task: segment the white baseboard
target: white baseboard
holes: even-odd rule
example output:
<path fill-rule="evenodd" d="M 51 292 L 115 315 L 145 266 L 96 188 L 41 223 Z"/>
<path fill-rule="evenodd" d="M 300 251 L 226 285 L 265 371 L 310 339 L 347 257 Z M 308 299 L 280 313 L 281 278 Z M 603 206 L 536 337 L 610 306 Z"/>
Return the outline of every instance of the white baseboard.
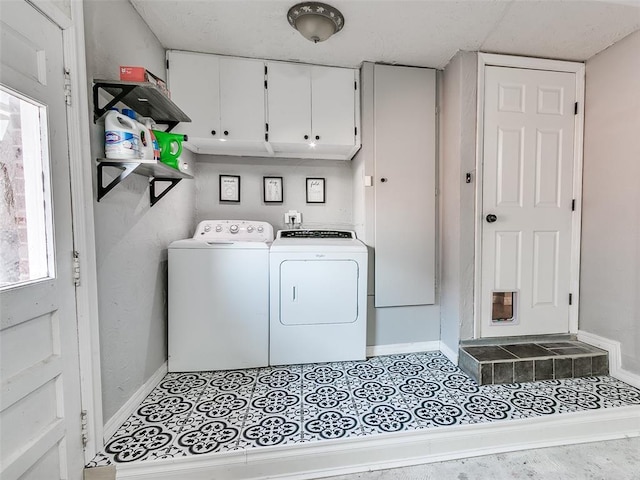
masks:
<path fill-rule="evenodd" d="M 304 480 L 369 471 L 528 449 L 640 436 L 640 406 L 624 407 L 481 424 L 471 424 L 381 435 L 262 448 L 159 460 L 117 464 L 117 479 L 154 480 L 208 480 L 222 477 L 226 480 L 244 480 L 273 479 Z"/>
<path fill-rule="evenodd" d="M 133 414 L 140 404 L 159 383 L 167 373 L 168 367 L 166 361 L 128 400 L 105 424 L 103 429 L 105 442 L 112 436 L 131 414 Z"/>
<path fill-rule="evenodd" d="M 440 341 L 429 341 L 427 342 L 420 342 L 396 344 L 381 345 L 367 346 L 366 351 L 367 357 L 376 356 L 398 354 L 432 351 L 440 350 Z"/>
<path fill-rule="evenodd" d="M 610 375 L 624 382 L 634 386 L 640 389 L 640 375 L 628 371 L 622 368 L 622 364 L 621 347 L 620 342 L 602 337 L 595 334 L 579 330 L 577 336 L 578 340 L 605 350 L 609 353 L 609 365 Z"/>
<path fill-rule="evenodd" d="M 458 364 L 458 352 L 456 349 L 455 351 L 450 348 L 444 342 L 440 341 L 440 350 L 453 364 L 457 366 Z"/>

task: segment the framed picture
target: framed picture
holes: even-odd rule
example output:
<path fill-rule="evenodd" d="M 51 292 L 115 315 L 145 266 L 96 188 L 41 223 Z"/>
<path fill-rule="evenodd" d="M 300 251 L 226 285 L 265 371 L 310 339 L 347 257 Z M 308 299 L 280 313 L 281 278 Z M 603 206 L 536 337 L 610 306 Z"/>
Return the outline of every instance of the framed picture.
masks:
<path fill-rule="evenodd" d="M 325 203 L 325 178 L 306 178 L 306 203 Z"/>
<path fill-rule="evenodd" d="M 240 183 L 241 179 L 240 176 L 234 175 L 219 175 L 219 200 L 222 202 L 240 202 Z"/>
<path fill-rule="evenodd" d="M 283 203 L 283 177 L 265 176 L 263 178 L 263 199 L 265 203 Z"/>

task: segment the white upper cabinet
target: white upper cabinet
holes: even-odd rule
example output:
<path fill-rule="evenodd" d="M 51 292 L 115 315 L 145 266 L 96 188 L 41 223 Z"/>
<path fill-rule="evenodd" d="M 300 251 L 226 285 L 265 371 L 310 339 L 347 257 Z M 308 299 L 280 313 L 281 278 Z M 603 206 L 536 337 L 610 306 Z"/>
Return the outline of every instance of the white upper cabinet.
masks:
<path fill-rule="evenodd" d="M 172 99 L 192 119 L 192 123 L 179 125 L 175 131 L 189 135 L 185 146 L 196 153 L 250 156 L 350 160 L 360 147 L 359 122 L 359 70 L 353 69 L 259 60 L 171 50 L 167 52 L 168 67 L 167 76 Z"/>
<path fill-rule="evenodd" d="M 167 51 L 168 67 L 167 77 L 173 101 L 180 105 L 184 112 L 192 118 L 192 124 L 182 124 L 175 130 L 190 136 L 185 146 L 196 153 L 203 153 L 237 155 L 267 155 L 269 151 L 265 141 L 266 126 L 265 111 L 264 62 L 260 60 L 246 59 L 177 51 Z"/>
<path fill-rule="evenodd" d="M 269 142 L 276 156 L 302 158 L 351 159 L 360 146 L 359 135 L 357 129 L 359 122 L 359 93 L 358 89 L 359 71 L 352 69 L 316 66 L 278 62 L 267 62 L 267 121 L 269 128 Z"/>

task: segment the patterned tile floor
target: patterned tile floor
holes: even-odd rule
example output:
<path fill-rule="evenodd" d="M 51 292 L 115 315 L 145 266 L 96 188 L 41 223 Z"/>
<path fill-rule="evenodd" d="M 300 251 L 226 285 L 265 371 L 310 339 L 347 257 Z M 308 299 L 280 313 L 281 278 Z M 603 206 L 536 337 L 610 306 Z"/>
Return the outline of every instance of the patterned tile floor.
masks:
<path fill-rule="evenodd" d="M 88 466 L 95 466 L 269 446 L 432 428 L 514 419 L 640 404 L 640 390 L 608 376 L 555 380 L 517 384 L 479 386 L 439 352 L 420 353 L 374 357 L 364 361 L 301 365 L 242 370 L 168 374 L 106 444 L 104 452 L 99 453 Z"/>

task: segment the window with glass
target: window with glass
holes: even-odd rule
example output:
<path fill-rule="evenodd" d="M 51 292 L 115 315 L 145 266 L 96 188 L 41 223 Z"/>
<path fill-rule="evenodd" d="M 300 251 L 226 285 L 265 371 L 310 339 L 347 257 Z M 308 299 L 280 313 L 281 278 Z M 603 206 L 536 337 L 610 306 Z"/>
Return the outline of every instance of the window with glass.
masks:
<path fill-rule="evenodd" d="M 46 107 L 0 85 L 0 289 L 6 289 L 55 276 L 54 265 L 52 210 L 46 116 Z"/>

